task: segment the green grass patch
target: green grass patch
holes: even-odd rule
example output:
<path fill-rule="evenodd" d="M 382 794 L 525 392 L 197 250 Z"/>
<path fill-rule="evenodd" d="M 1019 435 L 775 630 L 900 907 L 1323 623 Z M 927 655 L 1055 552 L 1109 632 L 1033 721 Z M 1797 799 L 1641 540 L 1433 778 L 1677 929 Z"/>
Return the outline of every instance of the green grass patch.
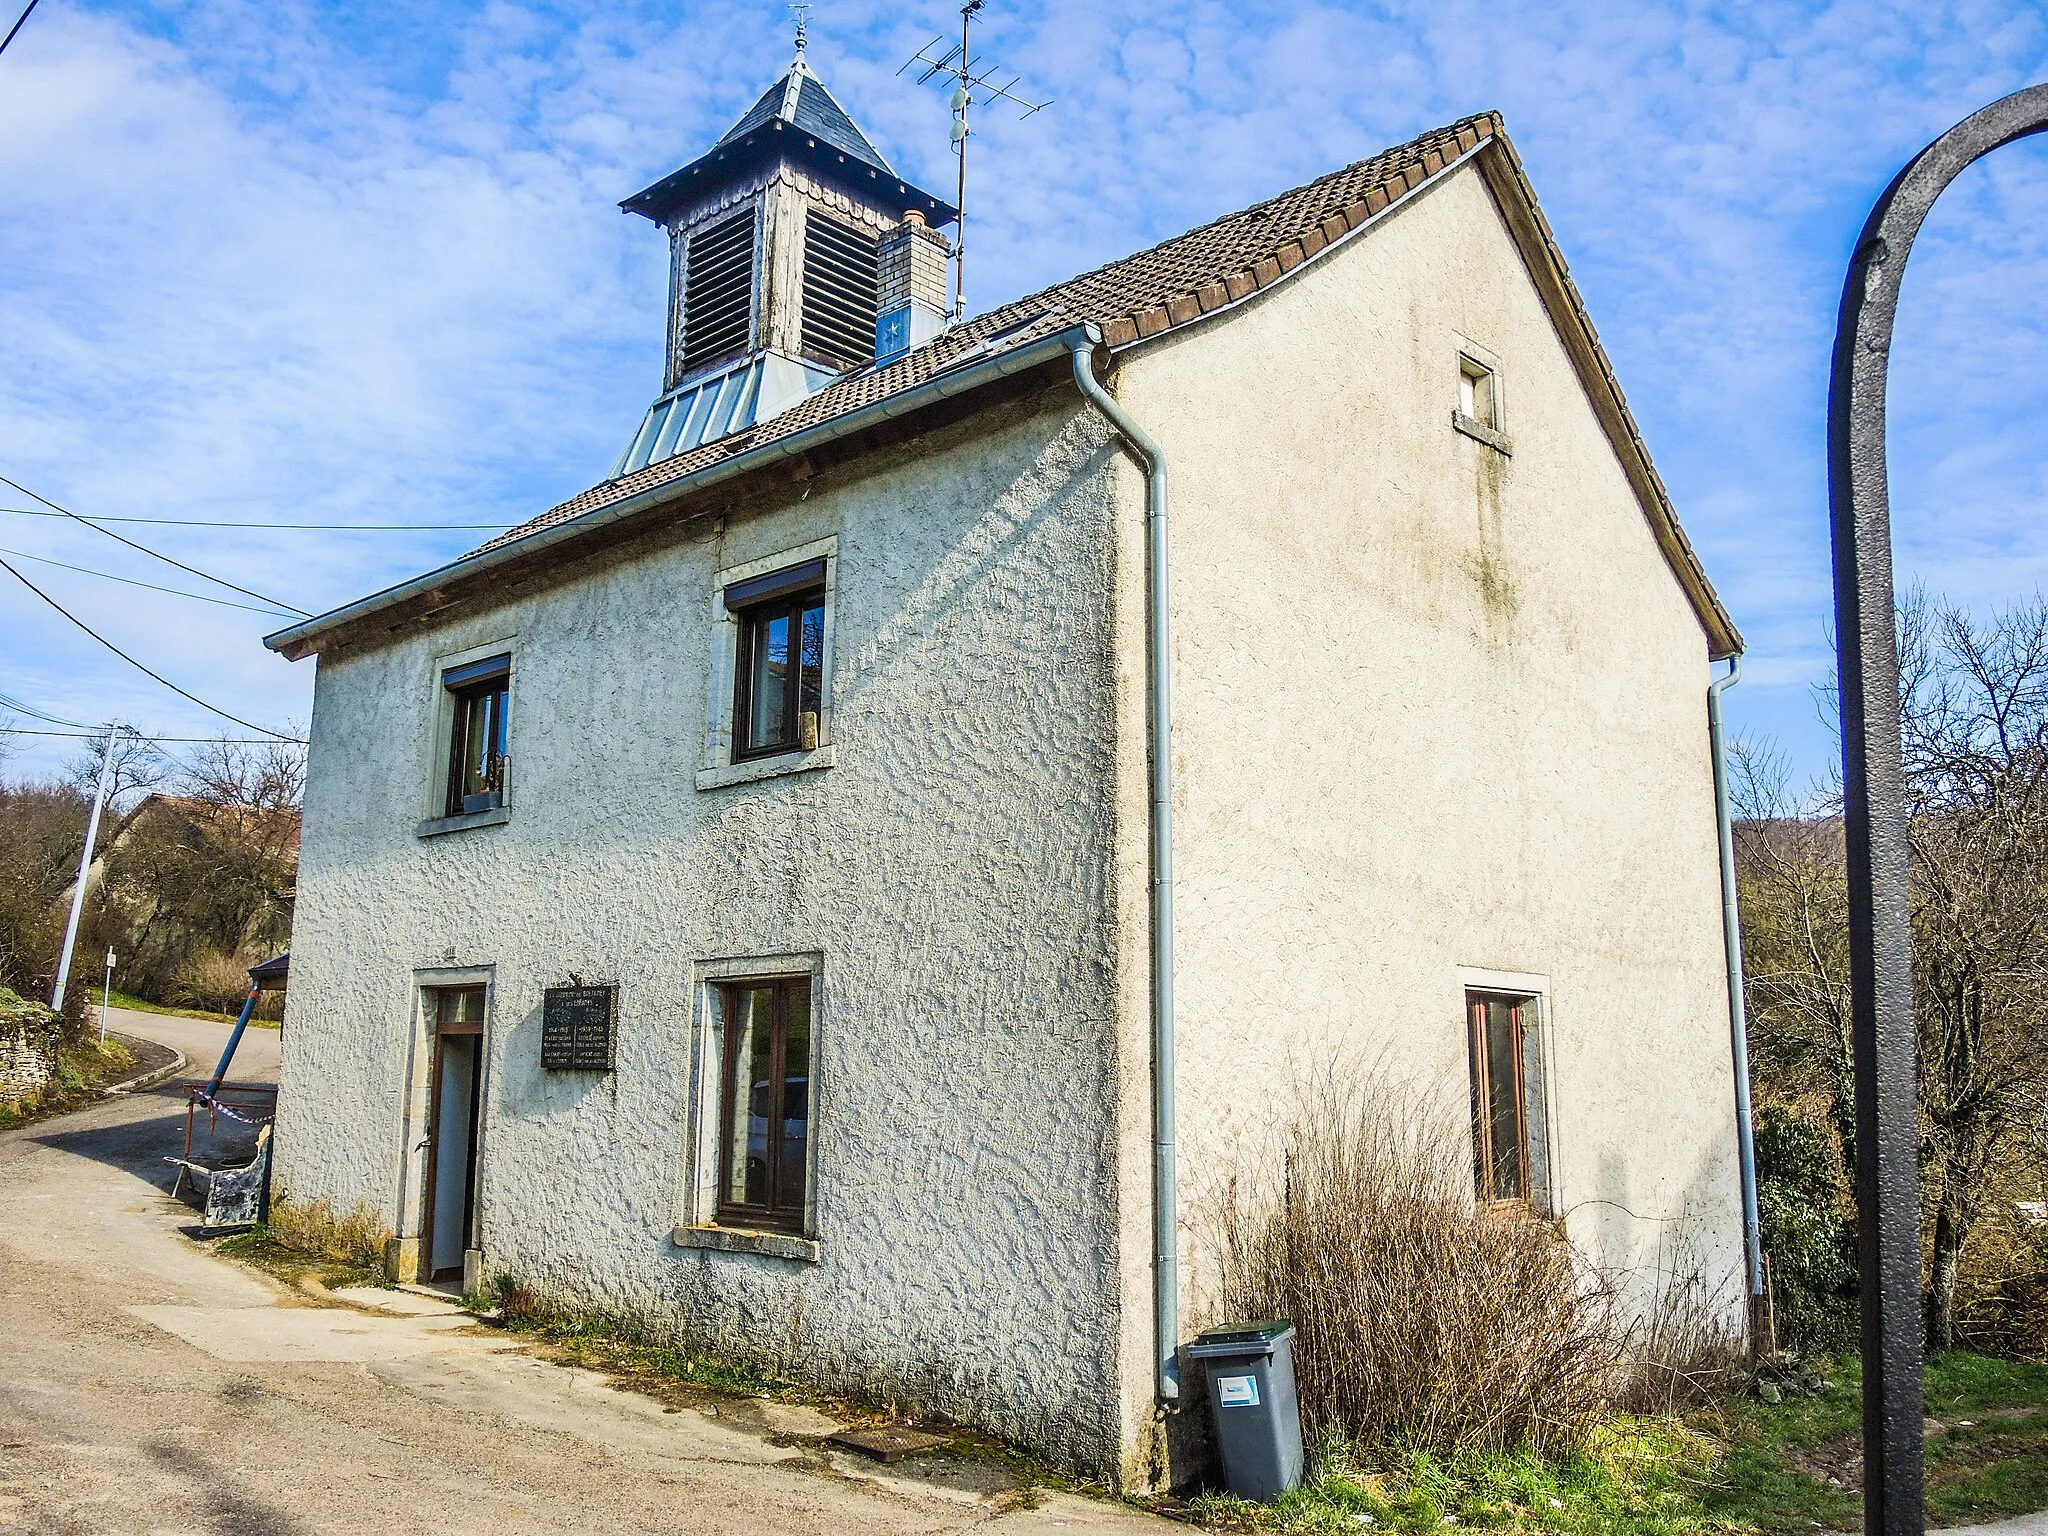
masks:
<path fill-rule="evenodd" d="M 280 1239 L 268 1225 L 259 1222 L 246 1231 L 219 1239 L 212 1244 L 214 1252 L 244 1262 L 292 1285 L 310 1276 L 326 1287 L 388 1286 L 381 1270 L 339 1260 L 328 1255 L 312 1253 Z"/>
<path fill-rule="evenodd" d="M 1461 1526 L 1496 1531 L 1538 1531 L 1610 1536 L 1684 1536 L 1717 1528 L 1705 1517 L 1699 1494 L 1717 1466 L 1718 1450 L 1712 1439 L 1672 1419 L 1620 1418 L 1600 1430 L 1583 1453 L 1558 1461 L 1534 1455 L 1474 1452 L 1446 1459 L 1421 1450 L 1369 1456 L 1339 1442 L 1322 1448 L 1304 1485 L 1268 1507 L 1217 1493 L 1195 1499 L 1190 1512 L 1208 1526 L 1249 1530 L 1434 1533 Z"/>
<path fill-rule="evenodd" d="M 1851 1358 L 1824 1372 L 1819 1390 L 1788 1393 L 1780 1404 L 1746 1400 L 1719 1415 L 1727 1449 L 1720 1478 L 1704 1499 L 1709 1516 L 1768 1533 L 1809 1532 L 1815 1528 L 1852 1530 L 1860 1524 L 1861 1381 L 1858 1363 Z M 2048 1508 L 2048 1367 L 1954 1351 L 1929 1356 L 1923 1397 L 1929 1425 L 1926 1444 L 1926 1502 L 1930 1525 L 1974 1524 Z"/>

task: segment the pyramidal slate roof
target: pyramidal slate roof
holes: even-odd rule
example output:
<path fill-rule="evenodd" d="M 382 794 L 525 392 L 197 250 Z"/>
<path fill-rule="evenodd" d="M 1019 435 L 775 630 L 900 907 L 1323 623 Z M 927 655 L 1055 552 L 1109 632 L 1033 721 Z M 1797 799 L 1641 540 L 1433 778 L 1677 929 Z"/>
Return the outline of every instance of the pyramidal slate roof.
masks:
<path fill-rule="evenodd" d="M 1485 177 L 1663 553 L 1702 622 L 1714 658 L 1741 652 L 1741 637 L 1715 594 L 1682 528 L 1501 119 L 1490 111 L 1465 118 L 1172 239 L 974 318 L 886 365 L 850 373 L 768 420 L 594 487 L 484 544 L 437 574 L 453 585 L 468 562 L 540 532 L 668 486 L 685 495 L 689 477 L 725 461 L 913 389 L 948 371 L 1091 322 L 1114 353 L 1235 307 L 1351 237 L 1442 173 L 1473 160 Z M 318 621 L 283 634 L 301 651 L 317 648 Z"/>
<path fill-rule="evenodd" d="M 786 74 L 755 103 L 715 145 L 714 149 L 736 143 L 766 123 L 776 118 L 848 155 L 893 176 L 897 174 L 877 148 L 866 137 L 812 70 L 800 51 Z"/>

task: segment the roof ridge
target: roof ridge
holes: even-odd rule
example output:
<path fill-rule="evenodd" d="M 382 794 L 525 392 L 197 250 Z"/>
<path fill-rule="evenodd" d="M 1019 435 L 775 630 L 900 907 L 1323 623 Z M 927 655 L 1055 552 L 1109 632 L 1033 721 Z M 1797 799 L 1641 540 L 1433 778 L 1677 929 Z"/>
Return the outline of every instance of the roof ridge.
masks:
<path fill-rule="evenodd" d="M 1164 238 L 1154 244 L 1062 280 L 975 317 L 972 325 L 1036 302 L 1042 302 L 1054 292 L 1156 254 L 1173 245 L 1217 229 L 1287 199 L 1362 170 L 1376 162 L 1396 158 L 1421 148 L 1425 144 L 1487 121 L 1490 130 L 1479 137 L 1495 137 L 1502 132 L 1501 113 L 1490 108 L 1427 131 L 1406 142 L 1382 150 L 1252 204 L 1222 214 L 1205 223 Z"/>

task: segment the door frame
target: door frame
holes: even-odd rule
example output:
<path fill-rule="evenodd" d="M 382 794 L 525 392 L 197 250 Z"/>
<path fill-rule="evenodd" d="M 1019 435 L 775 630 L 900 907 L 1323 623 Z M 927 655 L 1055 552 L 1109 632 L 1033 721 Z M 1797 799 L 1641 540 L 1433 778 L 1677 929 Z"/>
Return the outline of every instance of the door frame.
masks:
<path fill-rule="evenodd" d="M 422 1178 L 419 1275 L 422 1284 L 431 1284 L 443 1271 L 434 1265 L 436 1206 L 440 1151 L 441 1092 L 444 1038 L 465 1037 L 476 1040 L 470 1096 L 470 1124 L 465 1185 L 467 1212 L 463 1241 L 465 1253 L 474 1246 L 479 1188 L 478 1175 L 482 1139 L 487 1028 L 491 990 L 486 982 L 464 982 L 422 985 L 421 994 L 428 1040 L 428 1085 L 425 1137 L 427 1154 Z M 455 991 L 473 992 L 483 997 L 482 1020 L 444 1025 L 438 1014 L 441 994 Z"/>

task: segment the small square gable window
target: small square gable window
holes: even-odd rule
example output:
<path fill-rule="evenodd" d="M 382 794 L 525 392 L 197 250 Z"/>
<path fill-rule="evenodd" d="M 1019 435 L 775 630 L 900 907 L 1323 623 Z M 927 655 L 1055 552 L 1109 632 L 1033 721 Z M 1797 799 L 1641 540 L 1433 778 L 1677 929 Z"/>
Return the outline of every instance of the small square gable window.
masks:
<path fill-rule="evenodd" d="M 1469 357 L 1460 357 L 1459 410 L 1462 415 L 1482 426 L 1498 429 L 1499 423 L 1496 405 L 1496 382 L 1492 371 Z"/>

